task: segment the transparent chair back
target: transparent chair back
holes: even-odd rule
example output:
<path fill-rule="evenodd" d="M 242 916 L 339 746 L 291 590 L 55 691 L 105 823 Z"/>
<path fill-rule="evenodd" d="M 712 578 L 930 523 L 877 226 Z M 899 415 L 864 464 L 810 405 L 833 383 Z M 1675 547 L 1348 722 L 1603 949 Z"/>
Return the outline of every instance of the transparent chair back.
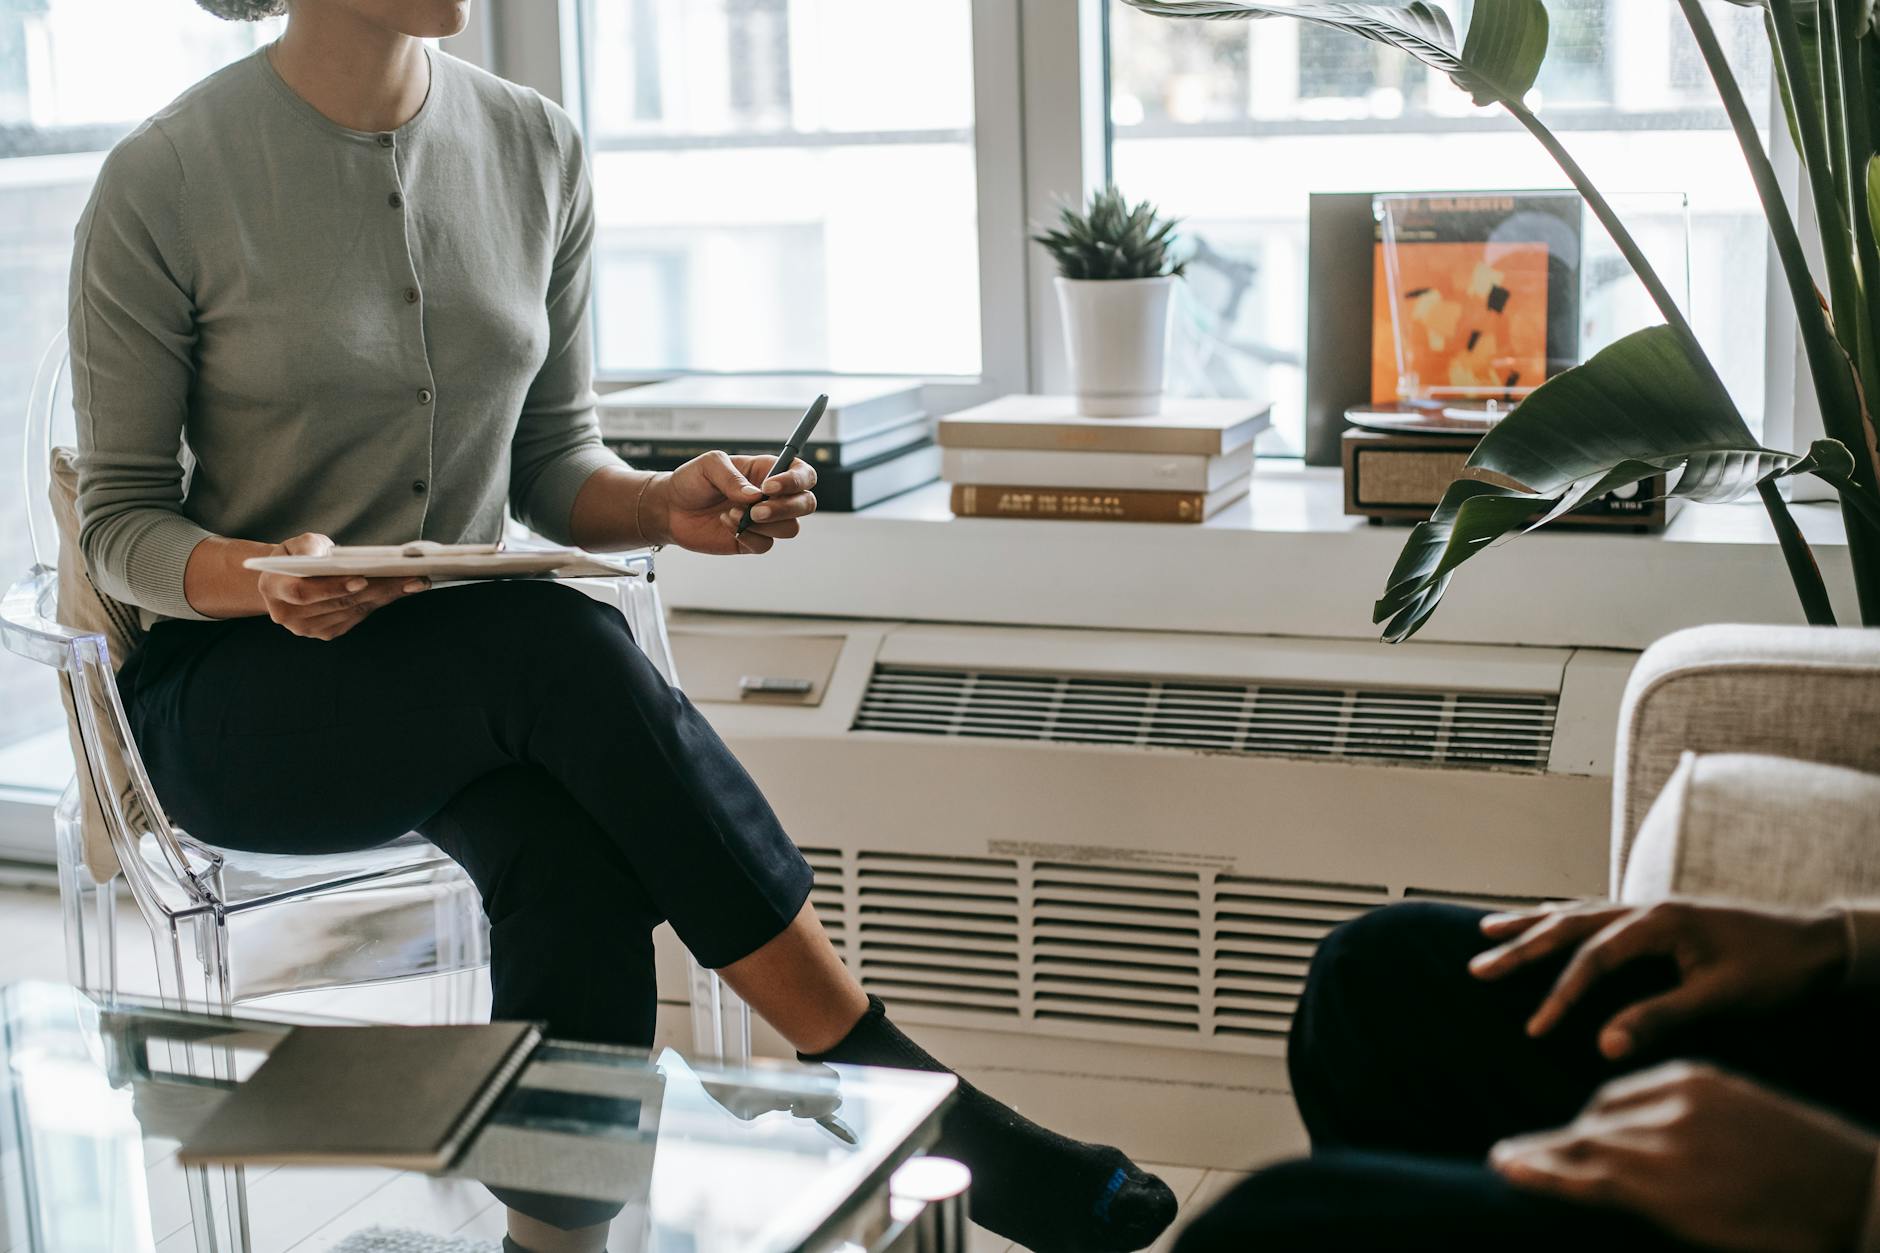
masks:
<path fill-rule="evenodd" d="M 410 980 L 418 998 L 401 1004 L 395 1016 L 409 1020 L 466 1021 L 476 1013 L 473 972 L 488 961 L 488 930 L 475 887 L 459 867 L 415 832 L 364 852 L 310 856 L 253 854 L 211 847 L 172 825 L 149 779 L 125 719 L 105 636 L 63 626 L 57 619 L 59 537 L 48 500 L 54 440 L 68 443 L 72 419 L 64 334 L 49 346 L 34 381 L 25 431 L 23 476 L 34 565 L 0 603 L 0 644 L 56 670 L 71 699 L 79 734 L 76 774 L 54 813 L 69 979 L 79 987 L 109 993 L 120 985 L 116 879 L 122 877 L 154 944 L 160 994 L 176 1007 L 224 1011 L 259 998 Z M 719 979 L 691 965 L 694 1054 L 736 1063 L 749 1059 L 749 1012 Z M 648 657 L 669 681 L 676 679 L 650 552 L 631 558 L 634 575 L 587 588 L 618 605 Z M 98 880 L 85 859 L 84 791 L 95 797 L 121 873 Z"/>

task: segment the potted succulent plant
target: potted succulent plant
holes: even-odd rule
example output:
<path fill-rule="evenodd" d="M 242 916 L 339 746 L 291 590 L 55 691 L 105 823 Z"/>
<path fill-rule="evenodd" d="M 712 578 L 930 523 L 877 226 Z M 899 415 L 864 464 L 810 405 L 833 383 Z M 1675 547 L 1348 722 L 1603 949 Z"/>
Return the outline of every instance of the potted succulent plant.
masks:
<path fill-rule="evenodd" d="M 1115 187 L 1094 192 L 1084 212 L 1065 204 L 1056 227 L 1033 236 L 1053 257 L 1060 271 L 1056 281 L 1078 413 L 1088 416 L 1132 416 L 1158 413 L 1162 391 L 1171 288 L 1184 267 L 1171 253 L 1175 221 L 1160 218 L 1150 201 L 1131 206 Z"/>

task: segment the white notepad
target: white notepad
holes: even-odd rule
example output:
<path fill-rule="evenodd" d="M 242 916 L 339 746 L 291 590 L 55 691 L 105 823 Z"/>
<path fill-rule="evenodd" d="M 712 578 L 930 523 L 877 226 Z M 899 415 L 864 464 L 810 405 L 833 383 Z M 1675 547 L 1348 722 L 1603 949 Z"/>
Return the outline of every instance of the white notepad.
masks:
<path fill-rule="evenodd" d="M 507 549 L 500 544 L 442 544 L 431 541 L 415 541 L 409 544 L 386 546 L 339 546 L 320 556 L 279 555 L 250 558 L 243 563 L 245 568 L 296 577 L 427 577 L 434 581 L 556 577 L 562 578 L 637 576 L 638 570 L 621 561 L 571 548 L 548 547 Z"/>

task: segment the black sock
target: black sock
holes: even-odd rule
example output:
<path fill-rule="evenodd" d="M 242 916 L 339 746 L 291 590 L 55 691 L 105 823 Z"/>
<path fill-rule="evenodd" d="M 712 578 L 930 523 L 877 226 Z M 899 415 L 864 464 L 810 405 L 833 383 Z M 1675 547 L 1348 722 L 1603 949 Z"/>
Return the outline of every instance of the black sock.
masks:
<path fill-rule="evenodd" d="M 1125 1253 L 1150 1245 L 1175 1218 L 1177 1200 L 1163 1181 L 1138 1169 L 1119 1149 L 1068 1139 L 1035 1124 L 961 1079 L 956 1102 L 946 1115 L 936 1152 L 963 1161 L 975 1174 L 968 1205 L 973 1220 L 1037 1253 Z M 870 995 L 868 1011 L 844 1039 L 828 1052 L 801 1056 L 804 1061 L 834 1062 L 952 1073 L 890 1022 L 880 998 Z"/>

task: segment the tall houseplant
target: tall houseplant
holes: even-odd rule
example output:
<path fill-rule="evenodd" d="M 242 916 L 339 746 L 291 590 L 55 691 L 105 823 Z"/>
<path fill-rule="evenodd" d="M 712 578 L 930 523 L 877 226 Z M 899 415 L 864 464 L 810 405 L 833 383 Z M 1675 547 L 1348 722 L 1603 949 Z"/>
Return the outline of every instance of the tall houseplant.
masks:
<path fill-rule="evenodd" d="M 1175 222 L 1162 219 L 1148 200 L 1132 206 L 1113 185 L 1094 192 L 1085 211 L 1062 205 L 1056 227 L 1033 236 L 1059 266 L 1056 282 L 1078 412 L 1087 416 L 1135 416 L 1158 413 L 1164 381 L 1164 357 L 1172 286 L 1185 265 L 1172 254 Z"/>
<path fill-rule="evenodd" d="M 1811 472 L 1839 491 L 1862 622 L 1880 626 L 1880 466 L 1873 407 L 1880 399 L 1880 183 L 1880 32 L 1875 29 L 1875 0 L 1727 0 L 1763 9 L 1788 118 L 1805 166 L 1825 253 L 1828 292 L 1818 292 L 1772 164 L 1700 0 L 1677 0 L 1713 79 L 1756 185 L 1790 292 L 1828 437 L 1800 453 L 1767 449 L 1754 437 L 1680 310 L 1624 225 L 1560 141 L 1524 104 L 1548 51 L 1548 16 L 1542 0 L 1477 0 L 1461 47 L 1445 12 L 1429 3 L 1256 3 L 1239 0 L 1125 0 L 1136 8 L 1162 16 L 1213 19 L 1294 18 L 1328 26 L 1399 49 L 1448 76 L 1480 106 L 1501 105 L 1548 150 L 1637 273 L 1666 322 L 1629 335 L 1545 383 L 1481 440 L 1468 464 L 1527 486 L 1519 491 L 1465 478 L 1452 483 L 1430 519 L 1414 528 L 1374 610 L 1388 640 L 1407 639 L 1433 614 L 1458 566 L 1497 538 L 1567 511 L 1586 498 L 1665 472 L 1681 471 L 1671 495 L 1715 502 L 1757 493 L 1768 512 L 1808 621 L 1829 626 L 1836 620 L 1816 561 L 1779 492 L 1781 477 Z"/>

